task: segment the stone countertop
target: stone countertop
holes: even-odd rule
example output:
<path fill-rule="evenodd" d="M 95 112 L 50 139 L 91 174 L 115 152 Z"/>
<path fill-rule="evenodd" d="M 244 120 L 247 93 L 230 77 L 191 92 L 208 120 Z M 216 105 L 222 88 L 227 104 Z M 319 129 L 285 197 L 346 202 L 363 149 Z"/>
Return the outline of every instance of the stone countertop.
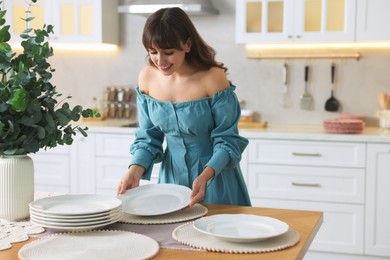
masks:
<path fill-rule="evenodd" d="M 244 136 L 248 138 L 271 139 L 293 140 L 316 141 L 329 141 L 352 142 L 362 142 L 385 143 L 390 143 L 390 130 L 382 129 L 378 127 L 366 127 L 362 133 L 356 134 L 334 134 L 325 132 L 322 125 L 278 125 L 268 124 L 268 128 L 256 129 L 240 129 L 240 133 Z"/>
<path fill-rule="evenodd" d="M 329 141 L 354 142 L 390 143 L 390 130 L 385 130 L 378 127 L 366 127 L 362 133 L 356 134 L 333 134 L 325 132 L 322 125 L 304 125 L 282 124 L 268 124 L 268 128 L 240 128 L 240 134 L 247 138 L 252 138 L 276 140 L 293 140 L 316 141 Z M 80 126 L 88 126 L 89 130 L 88 132 L 95 133 L 129 134 L 135 133 L 135 127 L 124 127 L 124 125 L 132 124 L 135 122 L 120 120 L 104 120 L 100 121 L 89 121 L 80 123 Z"/>

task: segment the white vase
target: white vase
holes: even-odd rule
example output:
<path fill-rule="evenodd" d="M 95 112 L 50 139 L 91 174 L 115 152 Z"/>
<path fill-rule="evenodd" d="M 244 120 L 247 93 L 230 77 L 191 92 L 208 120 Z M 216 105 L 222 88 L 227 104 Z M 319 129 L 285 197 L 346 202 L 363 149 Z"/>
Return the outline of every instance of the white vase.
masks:
<path fill-rule="evenodd" d="M 1 155 L 0 158 L 0 218 L 10 221 L 15 221 L 27 218 L 29 217 L 29 203 L 34 200 L 34 169 L 33 160 L 28 155 L 17 155 L 7 156 Z"/>

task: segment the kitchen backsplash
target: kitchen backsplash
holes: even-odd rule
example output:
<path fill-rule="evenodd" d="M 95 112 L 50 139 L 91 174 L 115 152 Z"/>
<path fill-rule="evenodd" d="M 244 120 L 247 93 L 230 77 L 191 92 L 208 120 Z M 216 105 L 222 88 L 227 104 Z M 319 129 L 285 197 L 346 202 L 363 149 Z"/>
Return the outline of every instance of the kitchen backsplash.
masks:
<path fill-rule="evenodd" d="M 236 92 L 239 98 L 245 101 L 245 108 L 255 110 L 257 119 L 271 123 L 304 124 L 320 124 L 325 119 L 337 117 L 338 113 L 325 111 L 324 106 L 326 101 L 330 96 L 331 87 L 330 72 L 330 66 L 333 61 L 337 67 L 335 96 L 341 104 L 341 112 L 361 114 L 366 116 L 368 124 L 378 124 L 375 114 L 379 109 L 377 98 L 379 92 L 390 92 L 390 49 L 379 49 L 361 50 L 363 58 L 359 60 L 349 59 L 335 59 L 259 60 L 246 58 L 244 45 L 235 44 L 235 0 L 222 1 L 214 0 L 213 5 L 220 10 L 220 14 L 212 16 L 192 17 L 193 21 L 206 42 L 217 50 L 217 59 L 225 64 L 228 68 L 229 78 L 237 88 Z M 118 51 L 67 51 L 54 49 L 55 55 L 50 58 L 52 65 L 56 70 L 53 77 L 53 82 L 60 91 L 73 97 L 70 102 L 79 103 L 85 106 L 92 106 L 91 102 L 94 96 L 100 97 L 107 87 L 118 85 L 130 85 L 133 89 L 137 82 L 138 71 L 146 64 L 146 52 L 141 42 L 143 26 L 146 20 L 144 16 L 120 14 L 120 45 Z M 300 97 L 304 91 L 304 65 L 309 65 L 311 69 L 309 83 L 311 93 L 314 99 L 314 111 L 301 110 L 299 104 Z M 283 107 L 280 103 L 282 95 L 282 70 L 284 62 L 288 64 L 289 70 L 288 80 L 291 100 L 291 107 Z"/>

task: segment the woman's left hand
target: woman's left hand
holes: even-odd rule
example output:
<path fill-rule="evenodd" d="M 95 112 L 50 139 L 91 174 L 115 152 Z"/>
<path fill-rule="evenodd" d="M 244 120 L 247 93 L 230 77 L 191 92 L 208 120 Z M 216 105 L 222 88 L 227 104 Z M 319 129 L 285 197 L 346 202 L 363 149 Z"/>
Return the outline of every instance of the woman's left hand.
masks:
<path fill-rule="evenodd" d="M 211 179 L 214 175 L 214 171 L 211 167 L 206 167 L 202 173 L 195 179 L 192 185 L 192 192 L 190 197 L 191 201 L 189 205 L 191 207 L 200 201 L 204 199 L 206 191 L 206 187 L 207 181 Z"/>

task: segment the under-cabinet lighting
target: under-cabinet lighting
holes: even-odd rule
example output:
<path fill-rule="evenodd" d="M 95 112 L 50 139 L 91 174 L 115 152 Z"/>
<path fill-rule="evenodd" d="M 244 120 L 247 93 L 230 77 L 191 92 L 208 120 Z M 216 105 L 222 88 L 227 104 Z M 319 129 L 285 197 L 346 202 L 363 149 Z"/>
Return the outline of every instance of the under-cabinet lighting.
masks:
<path fill-rule="evenodd" d="M 248 58 L 259 59 L 354 59 L 358 60 L 363 57 L 361 51 L 365 49 L 390 49 L 390 42 L 360 42 L 358 43 L 304 43 L 282 44 L 259 43 L 247 44 L 245 46 L 246 55 Z"/>
<path fill-rule="evenodd" d="M 153 13 L 160 9 L 164 8 L 173 7 L 177 7 L 182 8 L 183 6 L 183 4 L 149 4 L 145 5 L 137 5 L 121 6 L 117 9 L 121 12 L 124 12 L 142 14 L 149 13 Z"/>
<path fill-rule="evenodd" d="M 349 49 L 364 48 L 377 48 L 379 47 L 390 48 L 390 42 L 359 42 L 357 43 L 302 43 L 284 44 L 274 43 L 276 44 L 268 43 L 260 43 L 246 44 L 246 49 L 309 49 L 324 48 L 328 49 L 351 48 Z"/>
<path fill-rule="evenodd" d="M 119 48 L 118 47 L 117 45 L 109 44 L 87 44 L 83 43 L 79 44 L 75 43 L 50 43 L 50 46 L 55 50 L 53 51 L 59 50 L 80 51 L 115 51 Z M 22 46 L 18 43 L 13 43 L 15 44 L 11 44 L 12 49 L 18 50 L 22 50 Z"/>

